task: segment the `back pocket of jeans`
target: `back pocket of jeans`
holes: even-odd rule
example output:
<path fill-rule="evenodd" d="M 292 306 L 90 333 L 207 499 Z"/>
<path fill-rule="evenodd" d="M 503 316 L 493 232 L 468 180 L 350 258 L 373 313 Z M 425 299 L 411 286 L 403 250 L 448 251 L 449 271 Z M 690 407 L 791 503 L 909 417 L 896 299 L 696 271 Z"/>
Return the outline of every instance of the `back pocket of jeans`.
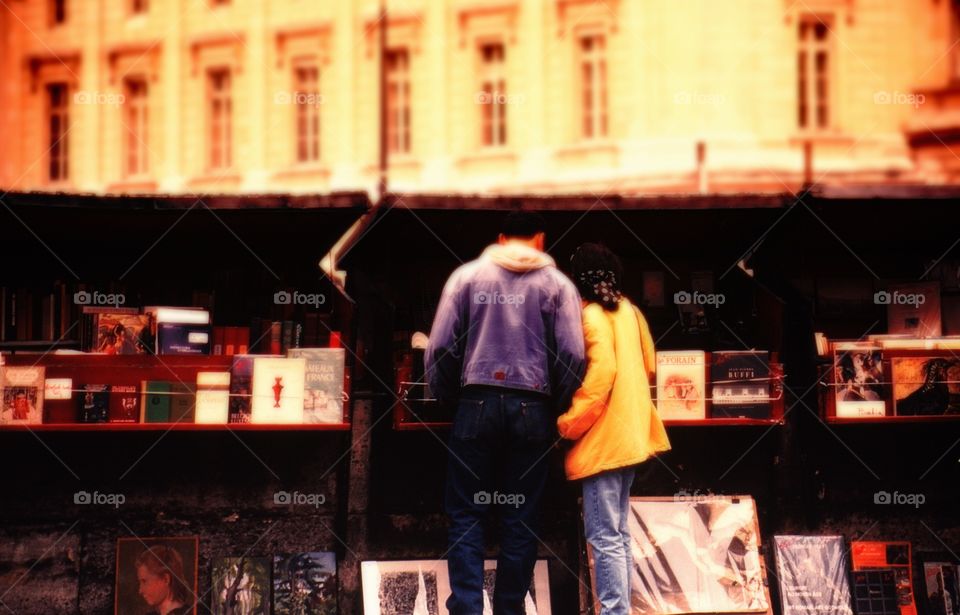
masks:
<path fill-rule="evenodd" d="M 520 406 L 521 414 L 524 428 L 526 432 L 526 439 L 533 441 L 544 441 L 550 439 L 552 435 L 552 428 L 553 423 L 547 403 L 543 401 L 521 401 Z"/>
<path fill-rule="evenodd" d="M 460 399 L 454 419 L 452 431 L 455 438 L 466 440 L 478 438 L 483 411 L 484 401 L 473 399 Z"/>

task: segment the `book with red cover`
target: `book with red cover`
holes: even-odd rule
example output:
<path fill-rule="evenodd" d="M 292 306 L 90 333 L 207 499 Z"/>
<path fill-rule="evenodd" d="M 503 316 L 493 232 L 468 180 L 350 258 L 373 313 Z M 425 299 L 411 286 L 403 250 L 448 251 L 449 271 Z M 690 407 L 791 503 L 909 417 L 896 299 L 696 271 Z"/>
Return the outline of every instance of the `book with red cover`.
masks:
<path fill-rule="evenodd" d="M 911 546 L 909 542 L 899 541 L 894 542 L 878 541 L 852 541 L 850 545 L 852 569 L 855 572 L 873 570 L 893 570 L 896 580 L 896 593 L 901 615 L 918 615 L 913 593 Z M 876 497 L 881 498 L 882 493 Z"/>
<path fill-rule="evenodd" d="M 110 390 L 108 421 L 112 423 L 138 423 L 140 418 L 140 398 L 138 387 L 134 385 L 111 385 Z"/>

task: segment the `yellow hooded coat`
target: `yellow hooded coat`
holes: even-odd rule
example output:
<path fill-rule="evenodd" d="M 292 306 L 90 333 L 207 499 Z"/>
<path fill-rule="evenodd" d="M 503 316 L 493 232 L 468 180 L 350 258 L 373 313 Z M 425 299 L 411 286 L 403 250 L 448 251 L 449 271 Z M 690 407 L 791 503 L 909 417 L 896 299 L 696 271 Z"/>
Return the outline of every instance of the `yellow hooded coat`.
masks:
<path fill-rule="evenodd" d="M 561 436 L 576 441 L 566 457 L 565 467 L 568 480 L 576 480 L 605 471 L 634 465 L 671 448 L 664 426 L 652 401 L 650 383 L 656 369 L 656 358 L 653 340 L 644 316 L 624 297 L 615 311 L 606 311 L 598 303 L 590 303 L 583 309 L 583 322 L 588 363 L 583 383 L 574 395 L 570 409 L 558 418 L 558 429 Z"/>

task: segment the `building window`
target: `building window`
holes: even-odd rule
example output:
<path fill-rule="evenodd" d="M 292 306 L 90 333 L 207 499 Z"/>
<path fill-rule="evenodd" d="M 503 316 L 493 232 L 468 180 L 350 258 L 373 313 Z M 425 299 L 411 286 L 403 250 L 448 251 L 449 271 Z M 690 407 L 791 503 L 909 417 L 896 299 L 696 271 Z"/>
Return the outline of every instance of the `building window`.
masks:
<path fill-rule="evenodd" d="M 411 115 L 409 57 L 407 49 L 395 49 L 387 52 L 385 60 L 386 67 L 386 98 L 387 120 L 386 132 L 388 149 L 389 153 L 409 153 L 411 148 L 410 123 Z"/>
<path fill-rule="evenodd" d="M 69 119 L 68 114 L 69 106 L 68 89 L 66 83 L 52 83 L 47 85 L 48 147 L 48 179 L 52 182 L 64 181 L 68 179 L 69 165 L 69 152 L 68 141 Z"/>
<path fill-rule="evenodd" d="M 49 23 L 52 25 L 57 25 L 65 23 L 66 19 L 66 0 L 49 0 L 48 4 L 49 8 Z"/>
<path fill-rule="evenodd" d="M 148 0 L 131 0 L 130 8 L 132 14 L 141 14 L 146 13 L 149 9 L 149 4 Z"/>
<path fill-rule="evenodd" d="M 608 132 L 607 97 L 607 76 L 605 38 L 600 35 L 590 35 L 579 38 L 579 64 L 582 136 L 587 139 L 605 137 Z"/>
<path fill-rule="evenodd" d="M 213 69 L 208 72 L 208 95 L 209 163 L 210 169 L 229 169 L 232 165 L 232 116 L 231 75 L 229 69 Z"/>
<path fill-rule="evenodd" d="M 294 104 L 296 119 L 296 141 L 297 145 L 296 156 L 298 162 L 314 162 L 320 160 L 320 103 L 319 68 L 314 65 L 302 65 L 294 67 L 294 87 L 295 93 Z"/>
<path fill-rule="evenodd" d="M 501 43 L 481 45 L 480 50 L 480 94 L 478 100 L 481 106 L 481 144 L 486 147 L 506 146 L 507 138 L 506 111 L 506 94 L 504 48 Z"/>
<path fill-rule="evenodd" d="M 125 140 L 125 175 L 129 177 L 142 176 L 148 172 L 148 93 L 146 79 L 126 79 L 125 84 L 124 115 L 124 121 L 126 133 Z"/>
<path fill-rule="evenodd" d="M 816 17 L 807 17 L 799 21 L 798 70 L 798 124 L 801 129 L 815 130 L 829 128 L 832 122 L 830 101 L 832 60 L 830 37 L 830 30 L 826 22 Z"/>

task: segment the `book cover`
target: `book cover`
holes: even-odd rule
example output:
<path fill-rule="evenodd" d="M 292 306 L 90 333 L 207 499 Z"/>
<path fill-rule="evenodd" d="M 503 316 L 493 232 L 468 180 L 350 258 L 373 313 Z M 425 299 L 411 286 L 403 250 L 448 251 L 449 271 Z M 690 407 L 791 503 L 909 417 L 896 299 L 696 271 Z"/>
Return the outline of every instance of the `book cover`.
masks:
<path fill-rule="evenodd" d="M 141 423 L 170 423 L 171 407 L 171 383 L 166 381 L 141 381 L 142 396 L 141 403 Z"/>
<path fill-rule="evenodd" d="M 255 557 L 229 557 L 212 559 L 212 615 L 271 615 L 271 562 L 269 558 Z"/>
<path fill-rule="evenodd" d="M 135 423 L 139 422 L 140 415 L 139 404 L 140 399 L 136 385 L 111 385 L 108 418 L 109 422 L 126 423 Z"/>
<path fill-rule="evenodd" d="M 275 555 L 273 561 L 273 615 L 335 615 L 337 611 L 337 574 L 336 555 L 331 552 L 310 552 L 290 555 Z"/>
<path fill-rule="evenodd" d="M 73 378 L 46 378 L 45 383 L 43 401 L 44 406 L 43 411 L 44 416 L 43 423 L 77 423 L 77 406 L 74 400 Z"/>
<path fill-rule="evenodd" d="M 251 422 L 267 424 L 291 424 L 302 423 L 304 414 L 305 359 L 299 358 L 256 357 L 254 361 L 252 387 Z"/>
<path fill-rule="evenodd" d="M 209 325 L 186 323 L 157 323 L 157 355 L 209 355 L 211 345 Z"/>
<path fill-rule="evenodd" d="M 344 422 L 343 409 L 345 359 L 345 349 L 315 348 L 294 348 L 289 351 L 289 357 L 305 359 L 304 423 L 313 424 L 332 424 Z"/>
<path fill-rule="evenodd" d="M 125 312 L 101 311 L 94 314 L 94 324 L 96 339 L 91 350 L 98 353 L 123 355 L 142 354 L 148 352 L 149 347 L 145 345 L 145 341 L 150 335 L 150 316 L 143 314 L 130 314 Z"/>
<path fill-rule="evenodd" d="M 865 570 L 853 572 L 853 585 L 855 610 L 858 615 L 900 615 L 897 592 L 897 582 L 895 572 L 889 569 L 882 569 L 878 570 Z"/>
<path fill-rule="evenodd" d="M 931 357 L 894 357 L 891 361 L 893 388 L 894 414 L 900 416 L 939 415 L 960 413 L 960 361 L 951 356 Z"/>
<path fill-rule="evenodd" d="M 163 604 L 165 612 L 178 615 L 197 615 L 201 595 L 198 592 L 198 566 L 199 536 L 180 536 L 172 537 L 135 536 L 118 538 L 115 559 L 114 615 L 157 614 Z M 154 588 L 150 592 L 146 587 Z"/>
<path fill-rule="evenodd" d="M 657 408 L 662 420 L 705 419 L 705 405 L 706 376 L 705 371 L 705 352 L 696 350 L 687 351 L 657 351 Z"/>
<path fill-rule="evenodd" d="M 892 571 L 895 580 L 896 592 L 896 597 L 900 615 L 917 615 L 917 611 L 913 592 L 911 547 L 909 542 L 859 541 L 852 541 L 850 547 L 853 572 L 880 570 Z"/>
<path fill-rule="evenodd" d="M 197 372 L 197 384 L 195 422 L 207 424 L 226 424 L 228 420 L 229 408 L 230 372 Z"/>
<path fill-rule="evenodd" d="M 170 421 L 174 423 L 190 423 L 194 422 L 195 409 L 196 403 L 196 387 L 188 383 L 173 380 L 170 384 L 171 388 L 170 405 Z"/>
<path fill-rule="evenodd" d="M 769 351 L 720 351 L 712 353 L 711 376 L 712 417 L 768 419 L 771 415 L 771 393 Z"/>
<path fill-rule="evenodd" d="M 760 534 L 755 501 L 749 496 L 728 495 L 687 498 L 630 498 L 630 512 L 627 516 L 632 545 L 631 554 L 631 573 L 635 582 L 630 585 L 633 614 L 666 614 L 771 613 L 766 570 L 760 548 Z M 588 566 L 591 575 L 596 575 L 592 549 L 588 547 Z"/>
<path fill-rule="evenodd" d="M 109 414 L 109 401 L 110 397 L 109 386 L 105 384 L 86 384 L 82 386 L 78 395 L 79 399 L 81 422 L 88 423 L 97 423 L 108 422 Z"/>
<path fill-rule="evenodd" d="M 782 615 L 852 615 L 852 598 L 848 578 L 849 568 L 843 536 L 774 536 L 774 550 L 779 586 Z"/>
<path fill-rule="evenodd" d="M 834 350 L 836 417 L 858 418 L 886 416 L 886 388 L 883 371 L 882 353 L 878 345 L 867 343 L 837 343 Z"/>
<path fill-rule="evenodd" d="M 229 423 L 249 423 L 251 418 L 251 406 L 253 363 L 256 355 L 238 355 L 234 356 L 231 369 L 229 408 Z"/>
<path fill-rule="evenodd" d="M 45 384 L 45 367 L 32 366 L 6 366 L 0 368 L 0 375 L 2 375 L 2 412 L 0 412 L 0 424 L 39 424 L 43 422 L 43 404 Z"/>
<path fill-rule="evenodd" d="M 960 574 L 960 569 L 955 563 L 947 561 L 923 561 L 923 585 L 921 589 L 925 598 L 927 615 L 960 615 Z"/>

